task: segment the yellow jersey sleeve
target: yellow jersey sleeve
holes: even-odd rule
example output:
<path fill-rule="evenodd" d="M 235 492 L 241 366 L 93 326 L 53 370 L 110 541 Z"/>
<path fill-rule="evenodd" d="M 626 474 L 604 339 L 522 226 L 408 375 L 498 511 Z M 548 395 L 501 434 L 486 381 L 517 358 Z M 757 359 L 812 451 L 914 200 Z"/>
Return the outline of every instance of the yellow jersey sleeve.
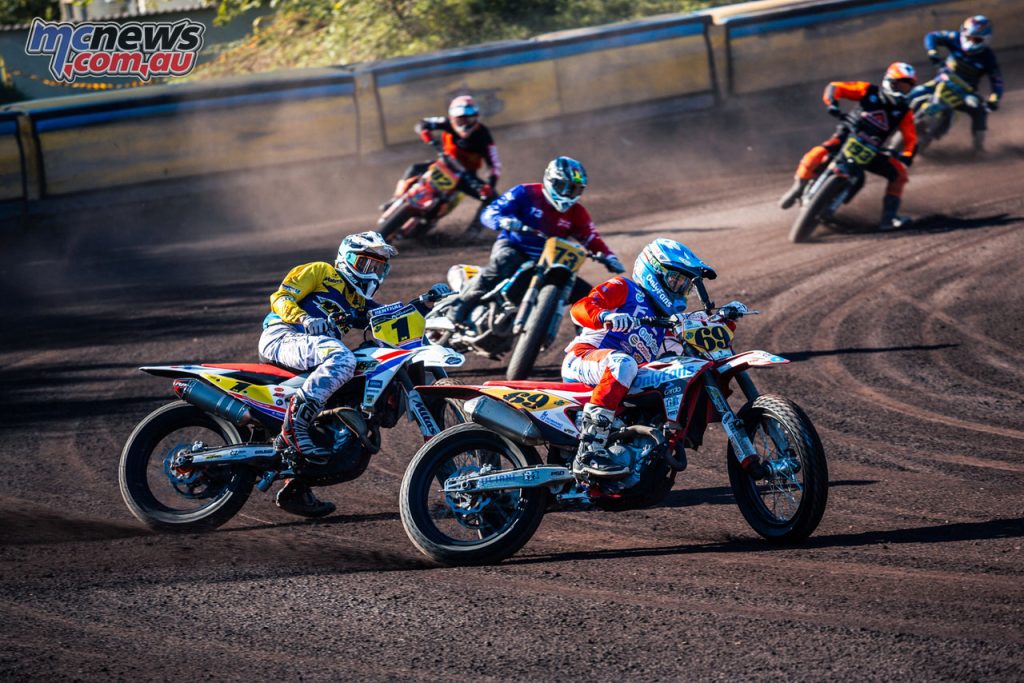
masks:
<path fill-rule="evenodd" d="M 325 262 L 314 262 L 295 267 L 286 276 L 279 287 L 270 297 L 271 309 L 285 322 L 291 324 L 299 324 L 306 313 L 297 303 L 311 293 L 319 289 L 323 289 L 324 279 L 335 272 L 333 266 Z"/>

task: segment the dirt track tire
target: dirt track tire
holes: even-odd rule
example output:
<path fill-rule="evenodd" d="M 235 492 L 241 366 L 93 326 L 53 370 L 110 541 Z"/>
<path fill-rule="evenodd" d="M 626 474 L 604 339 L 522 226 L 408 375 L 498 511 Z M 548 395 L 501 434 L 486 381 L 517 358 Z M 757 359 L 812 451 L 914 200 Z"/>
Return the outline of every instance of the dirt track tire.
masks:
<path fill-rule="evenodd" d="M 452 459 L 464 453 L 482 450 L 500 454 L 504 460 L 502 466 L 520 468 L 541 464 L 535 453 L 523 451 L 480 425 L 469 423 L 450 428 L 424 445 L 410 462 L 402 482 L 400 497 L 400 510 L 402 522 L 408 537 L 419 550 L 435 561 L 450 566 L 476 565 L 496 563 L 514 554 L 531 539 L 543 517 L 547 500 L 547 489 L 520 489 L 518 501 L 507 527 L 491 537 L 474 540 L 459 540 L 448 535 L 437 526 L 431 516 L 430 496 L 444 478 L 439 472 Z"/>
<path fill-rule="evenodd" d="M 412 215 L 411 208 L 407 205 L 398 210 L 389 218 L 378 224 L 377 231 L 385 241 L 390 242 L 397 234 L 400 229 Z"/>
<path fill-rule="evenodd" d="M 845 179 L 833 176 L 819 190 L 808 204 L 804 205 L 792 227 L 789 240 L 793 243 L 803 243 L 807 241 L 820 220 L 821 213 L 835 198 L 847 183 Z"/>
<path fill-rule="evenodd" d="M 529 377 L 537 360 L 551 320 L 554 316 L 558 303 L 559 286 L 553 284 L 548 284 L 541 289 L 536 303 L 528 318 L 524 328 L 518 338 L 512 354 L 506 376 L 507 380 L 522 380 Z"/>
<path fill-rule="evenodd" d="M 463 410 L 464 401 L 450 398 L 443 398 L 426 401 L 428 409 L 442 430 L 468 421 Z M 442 377 L 432 382 L 431 386 L 462 386 L 464 382 L 448 377 Z"/>
<path fill-rule="evenodd" d="M 804 540 L 816 529 L 823 515 L 827 503 L 829 483 L 827 465 L 822 444 L 810 420 L 798 405 L 780 396 L 767 394 L 759 397 L 741 410 L 739 416 L 756 446 L 763 445 L 758 429 L 766 418 L 774 421 L 781 429 L 801 465 L 802 495 L 795 512 L 785 520 L 771 513 L 762 497 L 763 492 L 773 490 L 768 482 L 761 482 L 761 486 L 750 477 L 736 459 L 731 444 L 728 450 L 728 472 L 733 493 L 741 513 L 753 530 L 769 541 L 777 543 L 794 543 Z"/>
<path fill-rule="evenodd" d="M 251 492 L 255 477 L 254 473 L 246 468 L 235 468 L 222 486 L 219 493 L 209 504 L 190 512 L 185 512 L 169 507 L 155 497 L 147 479 L 147 473 L 154 450 L 164 439 L 180 429 L 202 428 L 220 435 L 225 444 L 240 443 L 241 439 L 236 429 L 229 423 L 215 419 L 194 406 L 182 401 L 176 401 L 158 409 L 143 419 L 130 435 L 123 450 L 118 468 L 120 489 L 125 502 L 134 516 L 154 530 L 187 533 L 207 531 L 220 526 L 229 520 L 243 507 Z"/>

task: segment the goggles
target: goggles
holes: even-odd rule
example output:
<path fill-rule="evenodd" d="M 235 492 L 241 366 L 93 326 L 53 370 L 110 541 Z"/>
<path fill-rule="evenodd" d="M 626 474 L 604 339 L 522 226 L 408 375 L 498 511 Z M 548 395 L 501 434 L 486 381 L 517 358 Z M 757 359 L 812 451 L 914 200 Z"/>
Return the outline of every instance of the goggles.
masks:
<path fill-rule="evenodd" d="M 579 183 L 575 183 L 567 179 L 561 178 L 556 178 L 551 181 L 551 185 L 554 192 L 558 195 L 565 198 L 575 199 L 581 196 L 586 186 Z"/>
<path fill-rule="evenodd" d="M 479 116 L 476 114 L 466 114 L 468 115 L 457 116 L 452 119 L 453 124 L 459 127 L 466 128 L 473 126 L 478 122 Z"/>
<path fill-rule="evenodd" d="M 386 275 L 390 268 L 388 260 L 370 255 L 350 252 L 346 255 L 346 261 L 348 265 L 352 267 L 355 272 L 366 275 L 375 275 L 382 279 Z"/>
<path fill-rule="evenodd" d="M 688 295 L 692 289 L 693 281 L 689 275 L 681 271 L 666 269 L 664 275 L 664 282 L 667 289 L 674 293 Z"/>
<path fill-rule="evenodd" d="M 976 35 L 962 34 L 962 37 L 969 42 L 973 44 L 979 44 L 984 42 L 985 38 L 984 36 Z"/>

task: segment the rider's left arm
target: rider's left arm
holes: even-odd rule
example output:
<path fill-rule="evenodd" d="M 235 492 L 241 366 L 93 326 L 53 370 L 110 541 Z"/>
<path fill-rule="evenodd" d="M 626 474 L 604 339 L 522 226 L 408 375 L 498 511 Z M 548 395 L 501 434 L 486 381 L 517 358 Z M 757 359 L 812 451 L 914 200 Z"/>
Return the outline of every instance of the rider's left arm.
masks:
<path fill-rule="evenodd" d="M 917 134 L 912 112 L 907 112 L 903 117 L 900 123 L 900 131 L 903 137 L 903 145 L 902 156 L 912 159 L 916 151 L 917 145 Z"/>
<path fill-rule="evenodd" d="M 613 255 L 612 251 L 599 235 L 588 212 L 581 205 L 577 204 L 572 207 L 574 214 L 570 235 L 590 251 L 606 255 Z"/>

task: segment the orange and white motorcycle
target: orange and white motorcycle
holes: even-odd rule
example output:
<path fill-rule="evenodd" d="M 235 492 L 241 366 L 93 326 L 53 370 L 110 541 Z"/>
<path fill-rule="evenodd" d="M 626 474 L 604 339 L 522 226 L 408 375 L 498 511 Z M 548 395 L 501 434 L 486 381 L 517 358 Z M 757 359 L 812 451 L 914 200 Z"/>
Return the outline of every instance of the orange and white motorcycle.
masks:
<path fill-rule="evenodd" d="M 748 524 L 760 535 L 773 542 L 796 542 L 814 532 L 826 507 L 828 487 L 827 464 L 820 439 L 807 415 L 795 403 L 779 395 L 759 393 L 746 370 L 789 363 L 783 358 L 764 351 L 732 352 L 735 322 L 752 311 L 737 301 L 715 311 L 700 281 L 694 281 L 705 307 L 703 314 L 642 321 L 672 329 L 682 343 L 684 353 L 643 364 L 627 396 L 617 410 L 608 442 L 610 457 L 630 468 L 627 477 L 610 481 L 573 474 L 571 464 L 581 438 L 577 420 L 593 389 L 582 384 L 529 381 L 495 381 L 473 386 L 419 388 L 424 395 L 462 401 L 467 422 L 447 429 L 422 447 L 410 463 L 403 479 L 400 503 L 402 521 L 409 538 L 426 555 L 449 566 L 497 562 L 515 553 L 532 537 L 549 505 L 601 507 L 616 510 L 657 504 L 672 489 L 677 473 L 687 468 L 686 452 L 700 447 L 707 424 L 720 421 L 729 441 L 726 464 L 734 497 Z M 734 381 L 747 399 L 737 411 L 727 402 Z"/>
<path fill-rule="evenodd" d="M 423 342 L 427 306 L 447 294 L 448 287 L 439 285 L 406 306 L 400 302 L 371 310 L 367 330 L 373 336 L 354 351 L 357 360 L 356 375 L 330 398 L 311 429 L 313 441 L 334 451 L 325 465 L 296 465 L 271 442 L 279 434 L 287 403 L 307 377 L 271 364 L 234 363 L 142 367 L 144 373 L 173 379 L 173 390 L 179 399 L 156 410 L 136 425 L 123 450 L 118 470 L 121 493 L 132 514 L 153 529 L 192 532 L 215 528 L 228 521 L 243 507 L 254 486 L 265 493 L 277 479 L 298 478 L 314 486 L 325 486 L 348 481 L 361 475 L 381 445 L 380 429 L 393 427 L 405 413 L 428 440 L 448 425 L 463 421 L 458 409 L 442 397 L 423 397 L 415 386 L 446 382 L 446 370 L 463 365 L 464 357 L 451 349 Z"/>

